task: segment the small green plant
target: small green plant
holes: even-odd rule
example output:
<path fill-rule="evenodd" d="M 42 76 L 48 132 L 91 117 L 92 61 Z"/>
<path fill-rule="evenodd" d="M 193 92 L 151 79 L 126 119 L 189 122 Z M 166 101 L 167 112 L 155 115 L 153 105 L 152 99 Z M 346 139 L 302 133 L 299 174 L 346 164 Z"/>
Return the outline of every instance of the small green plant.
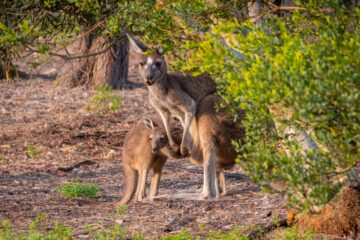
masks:
<path fill-rule="evenodd" d="M 281 239 L 288 240 L 312 240 L 314 239 L 314 235 L 312 231 L 308 231 L 304 233 L 301 233 L 298 228 L 294 226 L 295 227 L 290 227 L 285 229 L 284 232 L 277 233 L 274 237 L 278 240 L 283 240 Z"/>
<path fill-rule="evenodd" d="M 102 240 L 109 240 L 122 239 L 126 239 L 127 234 L 125 230 L 119 225 L 112 226 L 108 228 L 103 227 L 101 224 L 95 224 L 97 225 L 89 226 L 86 229 L 86 231 L 88 231 L 91 237 L 91 239 Z"/>
<path fill-rule="evenodd" d="M 15 230 L 11 228 L 9 221 L 5 220 L 2 222 L 2 226 L 0 229 L 0 239 L 5 240 L 42 240 L 72 240 L 72 232 L 71 228 L 62 225 L 57 222 L 52 230 L 40 229 L 38 225 L 41 219 L 37 219 L 31 223 L 29 229 L 28 233 L 22 233 Z M 42 215 L 42 217 L 44 216 L 46 215 Z"/>
<path fill-rule="evenodd" d="M 5 163 L 6 163 L 6 160 L 5 155 L 0 153 L 0 164 Z"/>
<path fill-rule="evenodd" d="M 117 207 L 116 208 L 116 213 L 121 215 L 122 214 L 126 213 L 128 210 L 128 206 L 126 205 L 122 205 Z"/>
<path fill-rule="evenodd" d="M 26 148 L 26 152 L 29 157 L 34 158 L 40 155 L 41 152 L 40 147 L 40 146 L 36 144 L 30 144 L 32 143 L 28 144 Z"/>
<path fill-rule="evenodd" d="M 199 229 L 200 231 L 204 231 L 205 229 L 205 224 L 204 223 L 200 223 L 199 225 Z"/>
<path fill-rule="evenodd" d="M 63 184 L 59 187 L 59 191 L 63 196 L 71 198 L 80 197 L 84 197 L 95 198 L 99 195 L 98 194 L 100 188 L 98 184 L 92 183 L 91 182 L 87 183 L 82 183 L 78 181 L 74 181 L 76 182 L 71 182 Z"/>
<path fill-rule="evenodd" d="M 100 84 L 100 85 L 96 87 L 96 91 L 94 95 L 85 106 L 87 110 L 95 112 L 114 112 L 121 108 L 121 97 L 114 94 L 114 93 L 111 87 L 105 84 Z"/>
<path fill-rule="evenodd" d="M 244 236 L 244 234 L 239 228 L 235 228 L 230 231 L 226 232 L 218 231 L 211 231 L 206 238 L 206 239 L 211 240 L 246 240 L 250 239 L 246 236 Z"/>
<path fill-rule="evenodd" d="M 179 233 L 172 235 L 166 236 L 160 239 L 163 240 L 189 240 L 194 239 L 193 235 L 191 233 L 188 229 L 184 228 L 182 228 Z"/>

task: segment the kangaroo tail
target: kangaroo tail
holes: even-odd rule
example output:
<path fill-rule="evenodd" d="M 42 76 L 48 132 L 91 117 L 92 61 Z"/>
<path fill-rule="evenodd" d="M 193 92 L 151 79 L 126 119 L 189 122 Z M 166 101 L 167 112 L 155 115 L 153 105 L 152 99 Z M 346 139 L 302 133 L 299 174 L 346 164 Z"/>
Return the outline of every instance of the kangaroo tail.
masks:
<path fill-rule="evenodd" d="M 124 205 L 128 203 L 132 198 L 135 192 L 137 184 L 138 179 L 137 172 L 129 166 L 125 164 L 124 165 L 124 171 L 125 185 L 125 189 L 123 198 L 121 199 L 119 203 L 120 205 Z"/>

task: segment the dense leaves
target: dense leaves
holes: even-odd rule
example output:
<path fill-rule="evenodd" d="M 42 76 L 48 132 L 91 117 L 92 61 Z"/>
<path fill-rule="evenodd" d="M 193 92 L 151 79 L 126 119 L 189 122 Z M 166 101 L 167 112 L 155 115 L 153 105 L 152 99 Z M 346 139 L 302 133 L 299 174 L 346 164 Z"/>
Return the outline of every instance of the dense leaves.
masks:
<path fill-rule="evenodd" d="M 289 199 L 298 207 L 311 207 L 328 202 L 338 190 L 359 160 L 360 146 L 360 34 L 358 26 L 360 18 L 360 9 L 348 9 L 333 3 L 331 12 L 323 11 L 324 5 L 304 5 L 309 11 L 295 12 L 289 18 L 268 17 L 263 21 L 263 27 L 257 27 L 250 23 L 226 22 L 213 27 L 212 34 L 207 35 L 205 41 L 198 43 L 189 42 L 188 47 L 196 50 L 184 68 L 199 72 L 210 71 L 222 86 L 220 90 L 225 102 L 247 109 L 248 115 L 245 124 L 247 128 L 247 143 L 243 146 L 234 141 L 239 154 L 239 162 L 255 180 L 265 185 L 278 180 L 286 182 Z M 290 126 L 305 131 L 320 145 L 317 151 L 303 151 L 294 140 L 284 135 L 284 130 Z M 280 135 L 269 135 L 265 124 L 272 118 L 275 119 Z M 221 39 L 225 40 L 236 53 L 241 53 L 242 59 L 223 45 Z"/>

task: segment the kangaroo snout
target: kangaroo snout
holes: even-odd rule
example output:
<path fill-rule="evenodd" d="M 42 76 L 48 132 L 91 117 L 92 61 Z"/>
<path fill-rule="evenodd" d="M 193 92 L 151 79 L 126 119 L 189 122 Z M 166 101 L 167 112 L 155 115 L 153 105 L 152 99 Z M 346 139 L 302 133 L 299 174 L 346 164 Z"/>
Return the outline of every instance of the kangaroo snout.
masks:
<path fill-rule="evenodd" d="M 152 148 L 152 153 L 157 153 L 159 149 L 156 147 L 157 148 Z"/>
<path fill-rule="evenodd" d="M 147 75 L 145 81 L 145 83 L 149 86 L 150 86 L 154 83 L 154 79 L 153 75 Z"/>

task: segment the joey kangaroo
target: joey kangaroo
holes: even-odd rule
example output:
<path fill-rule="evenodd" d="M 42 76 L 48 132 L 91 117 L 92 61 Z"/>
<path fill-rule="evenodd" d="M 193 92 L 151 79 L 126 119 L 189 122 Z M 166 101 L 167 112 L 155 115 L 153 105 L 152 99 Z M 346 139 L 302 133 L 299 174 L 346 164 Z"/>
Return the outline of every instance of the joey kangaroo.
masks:
<path fill-rule="evenodd" d="M 239 140 L 245 138 L 245 129 L 241 123 L 246 114 L 243 110 L 239 110 L 236 122 L 226 114 L 226 109 L 217 112 L 216 106 L 220 101 L 220 97 L 215 94 L 216 90 L 216 85 L 206 74 L 199 77 L 194 77 L 168 73 L 165 60 L 160 51 L 156 51 L 150 55 L 142 54 L 148 49 L 144 44 L 139 41 L 129 37 L 133 47 L 138 53 L 142 53 L 140 67 L 140 72 L 149 90 L 149 101 L 151 105 L 155 107 L 160 114 L 164 123 L 168 137 L 170 132 L 169 124 L 170 116 L 174 115 L 180 118 L 184 126 L 184 131 L 182 142 L 190 151 L 190 158 L 193 163 L 202 164 L 204 171 L 203 189 L 201 193 L 179 194 L 172 197 L 193 199 L 218 198 L 220 194 L 219 189 L 219 183 L 223 192 L 226 192 L 223 169 L 229 169 L 234 166 L 237 155 L 232 146 L 232 140 Z M 169 139 L 170 145 L 172 141 L 170 135 Z M 180 149 L 183 155 L 184 149 Z M 189 134 L 185 134 L 188 130 Z"/>
<path fill-rule="evenodd" d="M 142 119 L 128 132 L 124 140 L 122 155 L 125 183 L 125 189 L 123 198 L 119 202 L 120 205 L 127 204 L 132 198 L 136 189 L 135 200 L 140 202 L 145 196 L 145 189 L 147 173 L 150 168 L 153 170 L 153 175 L 151 181 L 149 197 L 152 198 L 156 196 L 158 191 L 158 186 L 163 166 L 168 158 L 180 158 L 181 156 L 177 153 L 175 153 L 169 145 L 165 129 L 160 118 L 158 117 L 150 116 Z M 176 141 L 180 142 L 181 130 L 179 127 L 175 127 L 173 134 Z"/>
<path fill-rule="evenodd" d="M 149 102 L 157 111 L 160 115 L 163 121 L 170 144 L 176 150 L 177 146 L 172 138 L 170 120 L 171 116 L 178 118 L 182 124 L 183 128 L 183 135 L 181 140 L 180 149 L 181 154 L 185 156 L 189 149 L 185 141 L 188 137 L 190 124 L 196 112 L 197 100 L 208 92 L 216 90 L 215 83 L 208 76 L 194 77 L 177 74 L 169 74 L 167 71 L 167 66 L 162 51 L 158 49 L 148 56 L 144 53 L 149 49 L 139 41 L 128 36 L 132 47 L 137 53 L 141 54 L 140 66 L 139 67 L 141 75 L 149 91 Z M 182 83 L 182 82 L 186 81 L 192 84 L 196 83 L 201 85 L 193 87 Z M 207 81 L 214 84 L 200 84 L 207 82 Z M 202 93 L 198 91 L 203 90 Z"/>

